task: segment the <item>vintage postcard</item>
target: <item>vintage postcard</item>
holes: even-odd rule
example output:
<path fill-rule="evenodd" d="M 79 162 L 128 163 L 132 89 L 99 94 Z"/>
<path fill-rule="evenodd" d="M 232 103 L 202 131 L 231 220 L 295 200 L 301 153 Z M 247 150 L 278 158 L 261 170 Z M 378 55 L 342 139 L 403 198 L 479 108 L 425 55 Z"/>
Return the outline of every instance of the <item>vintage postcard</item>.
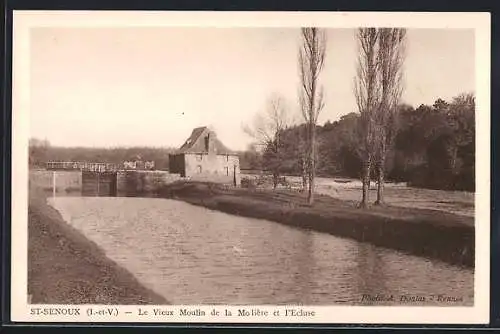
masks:
<path fill-rule="evenodd" d="M 490 155 L 490 17 L 488 13 L 393 13 L 205 12 L 15 11 L 13 17 L 12 246 L 11 317 L 20 322 L 291 323 L 440 323 L 485 323 L 489 322 Z"/>

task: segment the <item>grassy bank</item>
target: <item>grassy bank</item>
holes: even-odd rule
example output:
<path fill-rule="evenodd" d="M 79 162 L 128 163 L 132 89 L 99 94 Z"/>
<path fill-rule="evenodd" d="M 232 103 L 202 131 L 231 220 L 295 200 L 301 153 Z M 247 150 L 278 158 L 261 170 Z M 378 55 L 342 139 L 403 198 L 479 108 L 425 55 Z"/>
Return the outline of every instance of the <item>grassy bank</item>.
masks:
<path fill-rule="evenodd" d="M 208 183 L 178 182 L 161 188 L 160 197 L 182 200 L 189 203 L 236 215 L 270 220 L 291 226 L 323 232 L 397 250 L 414 255 L 437 259 L 456 265 L 474 267 L 474 243 L 475 239 L 474 218 L 431 210 L 385 206 L 366 209 L 358 209 L 355 202 L 344 201 L 327 196 L 318 195 L 314 204 L 309 207 L 303 194 L 287 191 L 254 191 L 245 189 L 227 188 Z"/>
<path fill-rule="evenodd" d="M 133 275 L 106 257 L 103 251 L 94 243 L 87 239 L 78 231 L 66 223 L 57 211 L 46 203 L 46 196 L 44 192 L 32 187 L 29 193 L 28 228 L 28 293 L 32 295 L 32 303 L 67 304 L 167 304 L 166 300 L 140 284 Z"/>

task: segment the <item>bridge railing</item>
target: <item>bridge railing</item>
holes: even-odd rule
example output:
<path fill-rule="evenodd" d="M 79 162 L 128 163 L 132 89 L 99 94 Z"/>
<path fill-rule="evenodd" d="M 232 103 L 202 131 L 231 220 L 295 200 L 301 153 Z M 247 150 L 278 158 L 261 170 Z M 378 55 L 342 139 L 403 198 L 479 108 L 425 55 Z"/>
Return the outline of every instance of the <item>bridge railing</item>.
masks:
<path fill-rule="evenodd" d="M 111 171 L 116 171 L 121 169 L 121 166 L 116 164 L 108 163 L 81 162 L 67 162 L 51 161 L 46 163 L 46 170 L 69 170 L 92 171 L 96 171 L 100 172 Z"/>

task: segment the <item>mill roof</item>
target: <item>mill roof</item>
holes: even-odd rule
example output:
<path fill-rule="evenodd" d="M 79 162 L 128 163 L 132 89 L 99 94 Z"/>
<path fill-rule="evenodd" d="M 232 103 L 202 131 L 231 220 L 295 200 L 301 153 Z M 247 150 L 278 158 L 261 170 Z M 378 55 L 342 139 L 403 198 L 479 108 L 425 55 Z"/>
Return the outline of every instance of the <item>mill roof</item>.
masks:
<path fill-rule="evenodd" d="M 218 154 L 236 154 L 226 147 L 216 136 L 214 132 L 210 130 L 207 126 L 200 127 L 194 128 L 190 136 L 179 149 L 177 153 L 208 153 L 205 147 L 204 138 L 209 134 L 213 136 L 211 140 L 211 145 L 214 145 L 214 151 Z"/>

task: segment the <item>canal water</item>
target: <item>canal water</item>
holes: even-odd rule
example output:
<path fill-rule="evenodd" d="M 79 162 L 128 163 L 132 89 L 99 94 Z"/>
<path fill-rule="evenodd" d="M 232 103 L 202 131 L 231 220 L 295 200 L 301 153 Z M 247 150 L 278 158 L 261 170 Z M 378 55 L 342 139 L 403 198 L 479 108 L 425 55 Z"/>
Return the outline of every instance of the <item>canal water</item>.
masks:
<path fill-rule="evenodd" d="M 104 197 L 60 197 L 49 199 L 49 203 L 59 211 L 67 222 L 101 247 L 108 257 L 132 273 L 142 284 L 158 293 L 174 304 L 234 304 L 373 305 L 423 305 L 458 306 L 473 305 L 473 270 L 457 267 L 435 260 L 430 260 L 322 233 L 303 230 L 264 220 L 239 217 L 168 199 Z M 382 302 L 392 296 L 393 300 Z"/>

